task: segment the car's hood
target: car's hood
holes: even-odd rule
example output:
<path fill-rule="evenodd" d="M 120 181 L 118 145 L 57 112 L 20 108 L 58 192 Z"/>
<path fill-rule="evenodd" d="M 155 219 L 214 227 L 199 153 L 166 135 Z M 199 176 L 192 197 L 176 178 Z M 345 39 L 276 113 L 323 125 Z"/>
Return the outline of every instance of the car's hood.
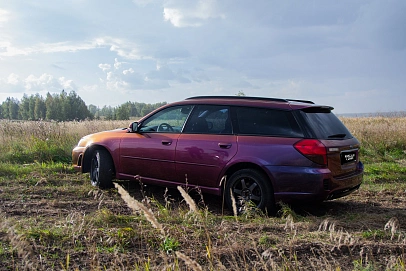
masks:
<path fill-rule="evenodd" d="M 129 129 L 125 128 L 120 128 L 118 129 L 117 129 L 106 131 L 99 132 L 87 135 L 81 138 L 77 146 L 84 147 L 90 145 L 88 144 L 97 143 L 101 143 L 105 141 L 106 139 L 110 140 L 113 138 L 121 138 L 121 135 L 127 133 Z"/>

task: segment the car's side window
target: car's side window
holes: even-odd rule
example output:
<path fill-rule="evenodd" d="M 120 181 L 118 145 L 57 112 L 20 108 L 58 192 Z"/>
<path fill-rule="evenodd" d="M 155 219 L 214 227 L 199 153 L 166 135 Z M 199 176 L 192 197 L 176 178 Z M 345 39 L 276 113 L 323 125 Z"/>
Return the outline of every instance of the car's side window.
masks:
<path fill-rule="evenodd" d="M 191 105 L 183 105 L 181 106 L 177 106 L 166 108 L 160 111 L 149 117 L 149 118 L 142 122 L 140 129 L 139 127 L 139 132 L 148 132 L 171 133 L 179 133 L 181 132 L 185 122 L 190 113 L 193 106 Z"/>
<path fill-rule="evenodd" d="M 278 110 L 264 108 L 236 107 L 236 114 L 237 114 L 239 134 L 252 135 L 286 136 L 289 137 L 303 137 L 303 134 L 298 125 L 295 119 L 290 111 Z"/>
<path fill-rule="evenodd" d="M 232 125 L 229 116 L 229 107 L 220 105 L 198 105 L 193 111 L 188 121 L 185 126 L 184 133 L 209 134 L 232 134 Z"/>

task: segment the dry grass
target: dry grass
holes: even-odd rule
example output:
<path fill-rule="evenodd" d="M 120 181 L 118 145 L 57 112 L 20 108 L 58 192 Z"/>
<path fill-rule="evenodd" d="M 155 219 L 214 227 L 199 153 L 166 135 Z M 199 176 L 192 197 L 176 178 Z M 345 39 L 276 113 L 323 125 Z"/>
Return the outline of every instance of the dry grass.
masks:
<path fill-rule="evenodd" d="M 71 122 L 26 121 L 18 121 L 0 120 L 0 160 L 16 163 L 31 163 L 35 161 L 40 162 L 69 162 L 72 148 L 76 145 L 80 138 L 91 133 L 119 128 L 128 127 L 130 121 L 93 121 Z"/>
<path fill-rule="evenodd" d="M 36 154 L 35 160 L 40 161 L 46 161 L 55 157 L 63 156 L 60 161 L 64 161 L 69 159 L 71 150 L 82 136 L 101 131 L 119 128 L 128 127 L 130 121 L 92 121 L 72 122 L 18 121 L 0 120 L 0 157 L 3 161 L 22 162 L 32 162 L 27 160 L 31 159 L 25 150 Z M 395 151 L 406 151 L 406 117 L 381 117 L 347 118 L 343 117 L 341 119 L 351 132 L 361 143 L 363 147 L 362 151 L 364 156 L 376 156 L 383 157 L 391 154 Z M 51 157 L 44 155 L 45 152 L 50 152 L 49 150 L 55 151 Z M 21 152 L 21 157 L 15 157 Z"/>
<path fill-rule="evenodd" d="M 124 182 L 115 185 L 119 190 L 100 191 L 90 186 L 86 177 L 61 168 L 58 174 L 45 170 L 31 174 L 0 179 L 1 184 L 0 243 L 0 270 L 53 270 L 57 269 L 72 270 L 405 270 L 406 254 L 406 215 L 404 211 L 405 195 L 395 206 L 391 200 L 394 194 L 381 194 L 369 193 L 368 186 L 347 198 L 318 205 L 284 206 L 283 214 L 278 217 L 268 217 L 254 212 L 250 217 L 240 216 L 236 222 L 232 212 L 222 215 L 221 198 L 205 198 L 206 205 L 196 204 L 202 195 L 188 194 L 184 189 L 166 191 L 158 188 L 151 189 L 142 185 Z M 404 182 L 393 188 L 406 190 Z"/>
<path fill-rule="evenodd" d="M 363 118 L 343 118 L 341 119 L 350 131 L 361 143 L 364 157 L 371 158 L 375 156 L 384 160 L 394 155 L 396 156 L 404 154 L 406 151 L 406 117 L 367 117 Z"/>
<path fill-rule="evenodd" d="M 363 118 L 340 118 L 354 136 L 358 138 L 362 142 L 366 142 L 370 144 L 382 143 L 384 140 L 387 144 L 395 146 L 399 143 L 404 144 L 406 141 L 406 117 L 365 117 Z"/>
<path fill-rule="evenodd" d="M 97 132 L 119 128 L 128 127 L 130 121 L 102 121 L 98 120 L 75 122 L 64 122 L 42 121 L 20 121 L 0 120 L 0 137 L 3 144 L 11 144 L 17 140 L 26 141 L 30 141 L 32 137 L 44 140 L 57 139 L 73 136 L 77 137 L 77 141 L 81 137 L 85 135 Z"/>

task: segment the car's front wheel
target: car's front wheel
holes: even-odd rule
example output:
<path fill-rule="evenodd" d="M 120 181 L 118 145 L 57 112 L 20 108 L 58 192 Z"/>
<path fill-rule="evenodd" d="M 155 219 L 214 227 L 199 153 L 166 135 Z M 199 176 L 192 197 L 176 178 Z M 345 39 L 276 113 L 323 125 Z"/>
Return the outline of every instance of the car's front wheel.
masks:
<path fill-rule="evenodd" d="M 113 188 L 113 163 L 110 154 L 105 150 L 101 149 L 93 152 L 91 161 L 91 165 L 90 174 L 91 184 L 100 188 Z"/>
<path fill-rule="evenodd" d="M 233 197 L 234 199 L 238 214 L 244 213 L 249 207 L 253 205 L 269 214 L 274 214 L 275 208 L 273 190 L 269 181 L 265 175 L 258 171 L 253 169 L 243 169 L 235 172 L 226 183 L 225 190 L 225 199 L 230 210 L 233 210 Z"/>

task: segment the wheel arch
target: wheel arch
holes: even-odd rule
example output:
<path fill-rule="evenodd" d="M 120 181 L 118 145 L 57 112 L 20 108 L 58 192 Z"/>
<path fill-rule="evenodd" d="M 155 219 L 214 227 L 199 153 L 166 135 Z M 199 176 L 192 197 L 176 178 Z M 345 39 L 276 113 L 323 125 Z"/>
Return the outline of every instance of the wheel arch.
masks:
<path fill-rule="evenodd" d="M 230 166 L 226 171 L 224 175 L 225 176 L 227 176 L 227 178 L 230 178 L 233 174 L 239 170 L 244 169 L 252 169 L 257 171 L 263 175 L 267 180 L 269 184 L 272 191 L 274 191 L 273 184 L 272 180 L 271 179 L 265 170 L 260 166 L 254 163 L 248 162 L 240 162 Z M 224 192 L 226 181 L 223 183 L 222 184 L 222 191 L 224 194 Z"/>
<path fill-rule="evenodd" d="M 232 203 L 228 199 L 230 196 L 231 191 L 231 187 L 235 184 L 235 179 L 232 177 L 234 173 L 238 173 L 240 171 L 239 175 L 235 176 L 240 179 L 241 175 L 247 174 L 255 179 L 255 176 L 263 180 L 262 183 L 263 185 L 261 189 L 261 197 L 265 197 L 265 201 L 258 202 L 258 207 L 267 214 L 272 215 L 276 215 L 276 204 L 275 200 L 274 187 L 270 177 L 267 173 L 267 171 L 260 166 L 254 163 L 246 162 L 243 162 L 235 164 L 226 171 L 227 178 L 223 183 L 221 188 L 224 199 L 230 209 L 234 208 Z M 230 186 L 230 192 L 228 192 L 226 188 Z M 253 189 L 247 187 L 253 194 Z M 257 183 L 258 184 L 262 182 L 259 179 Z M 241 192 L 240 196 L 244 195 Z M 230 183 L 226 182 L 230 181 Z"/>
<path fill-rule="evenodd" d="M 90 172 L 91 162 L 93 154 L 96 150 L 106 150 L 110 157 L 113 164 L 113 169 L 115 169 L 115 165 L 113 157 L 110 152 L 107 148 L 101 145 L 96 144 L 92 144 L 94 145 L 89 146 L 84 153 L 83 157 L 82 166 L 82 172 L 85 173 Z"/>

